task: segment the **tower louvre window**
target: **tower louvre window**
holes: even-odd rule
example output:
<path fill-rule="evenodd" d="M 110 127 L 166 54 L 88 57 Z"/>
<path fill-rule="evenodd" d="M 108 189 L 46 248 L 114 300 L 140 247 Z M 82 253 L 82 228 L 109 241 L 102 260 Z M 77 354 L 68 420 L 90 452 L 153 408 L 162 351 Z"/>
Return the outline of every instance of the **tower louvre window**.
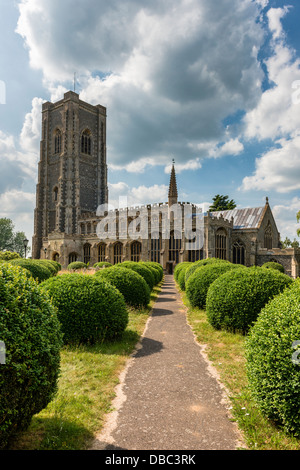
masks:
<path fill-rule="evenodd" d="M 54 143 L 54 153 L 56 154 L 60 154 L 61 152 L 62 135 L 60 130 L 56 130 L 55 134 Z"/>
<path fill-rule="evenodd" d="M 81 139 L 81 153 L 89 155 L 91 155 L 92 145 L 92 141 L 91 134 L 89 130 L 85 130 L 82 134 Z"/>

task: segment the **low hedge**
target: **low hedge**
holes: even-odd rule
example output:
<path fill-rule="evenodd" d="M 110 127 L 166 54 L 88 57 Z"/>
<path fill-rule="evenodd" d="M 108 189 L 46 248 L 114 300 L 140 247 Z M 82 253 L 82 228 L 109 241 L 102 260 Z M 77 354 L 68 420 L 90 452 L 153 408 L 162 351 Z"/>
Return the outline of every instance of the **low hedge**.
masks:
<path fill-rule="evenodd" d="M 150 289 L 144 278 L 139 274 L 133 270 L 129 269 L 122 269 L 117 265 L 106 269 L 102 269 L 96 272 L 95 276 L 99 279 L 105 280 L 117 288 L 122 294 L 127 304 L 136 308 L 141 307 L 146 307 L 150 301 Z"/>
<path fill-rule="evenodd" d="M 219 277 L 228 271 L 234 270 L 238 268 L 247 269 L 243 266 L 233 264 L 228 262 L 224 263 L 216 263 L 212 262 L 202 266 L 197 269 L 188 279 L 186 283 L 186 294 L 189 301 L 192 307 L 197 307 L 203 309 L 206 305 L 207 295 L 210 285 Z"/>
<path fill-rule="evenodd" d="M 39 285 L 40 289 L 48 294 L 58 311 L 58 318 L 61 324 L 65 344 L 92 344 L 105 339 L 112 340 L 120 336 L 126 328 L 128 321 L 128 312 L 123 295 L 112 285 L 94 276 L 89 276 L 78 273 L 70 273 L 51 278 Z"/>
<path fill-rule="evenodd" d="M 95 263 L 93 267 L 96 268 L 111 267 L 112 265 L 111 263 L 107 262 L 99 262 Z"/>
<path fill-rule="evenodd" d="M 293 343 L 300 340 L 300 280 L 298 279 L 287 289 L 266 305 L 259 315 L 246 340 L 246 367 L 249 384 L 252 394 L 263 414 L 282 427 L 287 433 L 292 433 L 299 438 L 300 434 L 300 361 L 299 346 Z"/>
<path fill-rule="evenodd" d="M 191 263 L 187 263 L 183 266 L 182 266 L 177 277 L 177 281 L 181 290 L 184 291 L 185 291 L 186 283 L 185 281 L 186 277 L 186 272 L 189 268 Z"/>
<path fill-rule="evenodd" d="M 157 262 L 149 261 L 143 263 L 147 266 L 149 266 L 155 268 L 158 272 L 159 273 L 158 278 L 158 283 L 162 281 L 164 273 L 162 265 Z"/>
<path fill-rule="evenodd" d="M 285 271 L 284 267 L 280 263 L 272 262 L 268 262 L 262 265 L 263 268 L 271 269 L 274 269 L 279 271 L 283 273 L 285 273 Z"/>
<path fill-rule="evenodd" d="M 4 251 L 0 251 L 0 260 L 7 261 L 9 261 L 15 259 L 22 259 L 18 252 Z"/>
<path fill-rule="evenodd" d="M 71 263 L 67 266 L 67 269 L 70 271 L 74 271 L 78 270 L 85 269 L 87 268 L 87 264 L 83 263 L 85 262 L 76 261 Z"/>
<path fill-rule="evenodd" d="M 224 274 L 212 284 L 208 291 L 206 304 L 208 321 L 217 329 L 226 329 L 232 331 L 239 331 L 245 334 L 256 320 L 261 310 L 271 299 L 293 283 L 293 281 L 290 277 L 275 270 L 258 267 L 253 267 L 241 269 L 233 270 Z"/>
<path fill-rule="evenodd" d="M 32 416 L 38 413 L 47 406 L 56 393 L 60 366 L 60 349 L 62 345 L 62 338 L 56 310 L 46 295 L 42 293 L 33 278 L 22 268 L 6 263 L 0 265 L 0 340 L 5 343 L 6 354 L 4 362 L 0 366 L 0 448 L 5 448 L 10 440 L 18 432 L 26 429 L 30 423 Z"/>
<path fill-rule="evenodd" d="M 147 283 L 150 289 L 151 290 L 152 290 L 155 284 L 155 279 L 154 275 L 150 269 L 141 263 L 139 262 L 126 261 L 122 263 L 117 264 L 118 267 L 132 269 L 143 277 Z"/>
<path fill-rule="evenodd" d="M 10 264 L 14 266 L 19 266 L 26 269 L 27 271 L 31 273 L 32 277 L 39 283 L 44 281 L 50 278 L 53 274 L 48 267 L 44 264 L 39 262 L 39 260 L 23 259 L 17 259 L 9 261 L 9 265 Z"/>
<path fill-rule="evenodd" d="M 226 264 L 230 263 L 231 264 L 230 262 L 226 260 L 222 260 L 217 258 L 208 258 L 206 259 L 200 260 L 193 263 L 191 265 L 186 271 L 185 282 L 186 283 L 191 275 L 199 268 L 207 265 L 219 263 L 223 264 L 227 263 Z"/>

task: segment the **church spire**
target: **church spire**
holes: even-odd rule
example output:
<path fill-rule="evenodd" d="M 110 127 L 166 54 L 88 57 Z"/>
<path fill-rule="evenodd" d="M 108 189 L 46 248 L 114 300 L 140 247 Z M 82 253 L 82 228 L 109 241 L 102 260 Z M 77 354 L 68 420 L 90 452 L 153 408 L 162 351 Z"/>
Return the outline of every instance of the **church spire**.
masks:
<path fill-rule="evenodd" d="M 171 172 L 169 188 L 168 199 L 168 203 L 169 207 L 170 207 L 178 202 L 178 195 L 176 178 L 175 167 L 175 162 L 173 158 L 172 163 L 172 168 Z"/>

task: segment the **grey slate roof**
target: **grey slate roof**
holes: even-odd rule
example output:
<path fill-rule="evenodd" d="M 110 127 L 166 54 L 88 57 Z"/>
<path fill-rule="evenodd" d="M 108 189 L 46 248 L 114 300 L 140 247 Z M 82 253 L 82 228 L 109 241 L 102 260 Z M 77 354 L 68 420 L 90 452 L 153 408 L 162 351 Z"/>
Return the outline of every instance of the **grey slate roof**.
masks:
<path fill-rule="evenodd" d="M 230 220 L 233 216 L 234 222 L 234 229 L 253 229 L 258 228 L 261 217 L 263 213 L 264 207 L 260 207 L 258 208 L 254 208 L 236 209 L 224 211 L 212 212 L 212 216 L 218 218 L 222 214 L 225 219 Z"/>

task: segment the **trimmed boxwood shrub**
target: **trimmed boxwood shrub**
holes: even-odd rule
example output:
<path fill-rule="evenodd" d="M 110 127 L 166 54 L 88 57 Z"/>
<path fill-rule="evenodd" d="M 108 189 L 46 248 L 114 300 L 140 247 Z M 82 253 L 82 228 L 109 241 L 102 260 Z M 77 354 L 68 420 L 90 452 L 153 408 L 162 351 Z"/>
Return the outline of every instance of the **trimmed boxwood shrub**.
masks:
<path fill-rule="evenodd" d="M 87 268 L 87 264 L 83 263 L 85 262 L 76 261 L 71 263 L 70 263 L 67 268 L 70 271 L 74 271 L 83 269 Z"/>
<path fill-rule="evenodd" d="M 187 266 L 190 266 L 194 263 L 188 262 L 181 262 L 176 265 L 174 269 L 174 278 L 178 283 L 178 279 L 181 271 Z"/>
<path fill-rule="evenodd" d="M 190 263 L 187 263 L 183 266 L 182 266 L 179 272 L 178 276 L 177 281 L 181 290 L 184 291 L 185 291 L 185 285 L 186 287 L 185 278 L 187 269 L 189 269 L 190 265 Z"/>
<path fill-rule="evenodd" d="M 0 340 L 4 342 L 6 351 L 5 364 L 0 364 L 0 448 L 5 448 L 12 437 L 18 432 L 26 429 L 30 423 L 32 416 L 38 413 L 47 406 L 56 393 L 60 366 L 60 349 L 62 345 L 62 338 L 55 308 L 45 294 L 41 292 L 36 282 L 27 273 L 24 269 L 4 263 L 0 265 Z"/>
<path fill-rule="evenodd" d="M 258 267 L 252 267 L 243 269 L 233 270 L 224 274 L 212 284 L 208 292 L 206 304 L 208 321 L 217 329 L 224 329 L 246 333 L 256 320 L 259 313 L 264 306 L 276 295 L 280 293 L 287 287 L 291 285 L 293 281 L 290 277 L 275 270 Z"/>
<path fill-rule="evenodd" d="M 99 262 L 95 263 L 93 267 L 96 268 L 108 267 L 112 266 L 112 264 L 108 262 Z"/>
<path fill-rule="evenodd" d="M 126 328 L 128 321 L 128 312 L 123 295 L 112 285 L 94 276 L 85 275 L 80 273 L 70 273 L 51 278 L 40 285 L 41 290 L 48 293 L 53 304 L 57 307 L 58 313 L 58 318 L 61 324 L 64 337 L 64 343 L 69 344 L 91 344 L 105 339 L 112 340 L 120 336 Z"/>
<path fill-rule="evenodd" d="M 24 259 L 15 259 L 17 260 L 12 260 L 8 263 L 14 266 L 20 266 L 24 268 L 31 273 L 32 277 L 38 282 L 42 282 L 46 280 L 52 276 L 52 274 L 50 270 L 43 264 L 38 262 L 38 260 Z"/>
<path fill-rule="evenodd" d="M 186 283 L 190 276 L 200 267 L 212 264 L 220 263 L 224 264 L 224 263 L 228 264 L 228 263 L 232 264 L 230 262 L 226 260 L 222 260 L 217 258 L 209 258 L 201 260 L 191 263 L 191 265 L 186 271 L 185 279 L 185 283 Z"/>
<path fill-rule="evenodd" d="M 162 281 L 164 273 L 162 265 L 156 262 L 150 261 L 148 261 L 143 263 L 147 266 L 153 267 L 157 270 L 159 274 L 158 279 L 158 283 Z"/>
<path fill-rule="evenodd" d="M 161 278 L 160 272 L 158 271 L 157 267 L 152 266 L 149 262 L 139 262 L 139 264 L 140 264 L 147 267 L 152 273 L 154 277 L 155 282 L 155 286 L 156 285 L 160 282 Z"/>
<path fill-rule="evenodd" d="M 57 272 L 57 267 L 55 265 L 54 266 L 50 260 L 46 260 L 42 259 L 44 260 L 34 260 L 35 263 L 41 265 L 41 266 L 45 266 L 50 272 L 52 276 L 56 275 L 58 271 Z"/>
<path fill-rule="evenodd" d="M 268 262 L 264 264 L 263 264 L 262 268 L 275 269 L 283 273 L 285 273 L 285 271 L 284 267 L 280 263 L 272 262 Z"/>
<path fill-rule="evenodd" d="M 17 259 L 21 259 L 21 257 L 18 252 L 4 251 L 0 251 L 0 260 L 8 261 L 10 260 Z"/>
<path fill-rule="evenodd" d="M 95 275 L 98 279 L 103 279 L 116 287 L 123 295 L 126 303 L 136 308 L 147 306 L 150 301 L 150 289 L 144 278 L 139 274 L 133 270 L 129 269 L 122 269 L 117 265 L 107 268 L 109 269 L 102 269 L 96 272 Z"/>
<path fill-rule="evenodd" d="M 208 290 L 211 284 L 220 276 L 228 271 L 239 268 L 248 269 L 243 266 L 233 264 L 228 262 L 224 263 L 216 263 L 212 262 L 202 266 L 197 269 L 188 279 L 186 283 L 186 291 L 187 297 L 192 307 L 197 307 L 203 309 L 206 305 L 206 301 Z"/>
<path fill-rule="evenodd" d="M 246 367 L 249 384 L 252 394 L 263 414 L 282 427 L 287 432 L 300 437 L 300 362 L 299 347 L 293 346 L 294 342 L 300 340 L 300 280 L 296 279 L 291 286 L 266 305 L 259 315 L 246 340 Z"/>
<path fill-rule="evenodd" d="M 140 262 L 124 261 L 126 262 L 120 263 L 116 266 L 118 266 L 122 268 L 126 268 L 134 270 L 144 278 L 150 288 L 150 290 L 152 290 L 155 284 L 155 278 L 151 270 Z"/>

